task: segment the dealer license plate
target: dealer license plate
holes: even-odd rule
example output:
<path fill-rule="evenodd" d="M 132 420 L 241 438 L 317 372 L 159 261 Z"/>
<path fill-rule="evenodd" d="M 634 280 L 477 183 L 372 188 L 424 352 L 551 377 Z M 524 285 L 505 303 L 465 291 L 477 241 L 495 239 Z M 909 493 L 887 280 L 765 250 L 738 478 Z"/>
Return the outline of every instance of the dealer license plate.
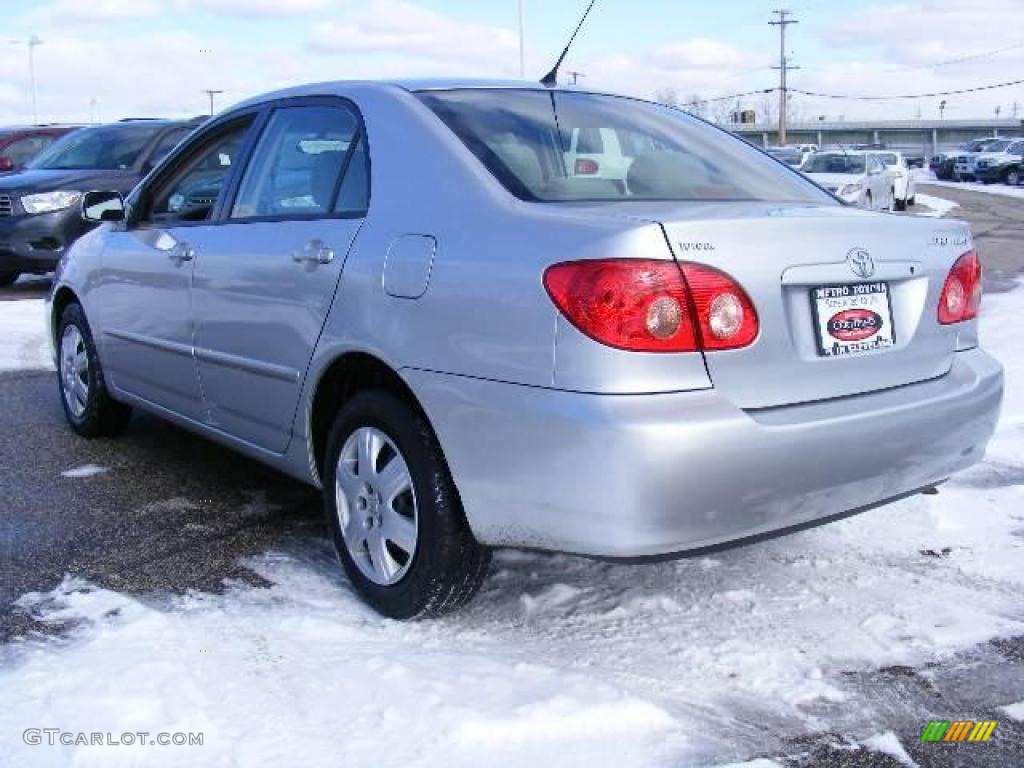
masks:
<path fill-rule="evenodd" d="M 827 357 L 840 357 L 867 353 L 894 346 L 896 342 L 892 313 L 889 285 L 883 282 L 824 286 L 812 289 L 811 296 L 814 311 L 819 355 Z"/>

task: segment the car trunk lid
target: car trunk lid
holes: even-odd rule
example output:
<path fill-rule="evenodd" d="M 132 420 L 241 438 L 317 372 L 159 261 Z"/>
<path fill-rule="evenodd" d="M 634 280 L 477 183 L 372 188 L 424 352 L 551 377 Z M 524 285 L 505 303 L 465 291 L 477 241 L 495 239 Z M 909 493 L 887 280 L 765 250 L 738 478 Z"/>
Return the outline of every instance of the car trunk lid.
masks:
<path fill-rule="evenodd" d="M 937 320 L 937 303 L 949 270 L 958 257 L 972 247 L 969 230 L 960 222 L 872 214 L 847 208 L 720 203 L 657 211 L 676 260 L 707 264 L 727 273 L 745 289 L 754 303 L 760 320 L 760 334 L 753 344 L 741 349 L 705 353 L 706 363 L 713 386 L 741 408 L 754 409 L 830 399 L 901 386 L 942 376 L 950 369 L 958 343 L 958 326 L 941 326 Z M 884 284 L 888 292 L 895 342 L 889 347 L 835 357 L 823 356 L 821 343 L 835 344 L 817 315 L 813 295 L 820 287 L 846 287 L 858 291 L 869 285 Z M 869 262 L 872 268 L 854 266 L 853 261 Z"/>

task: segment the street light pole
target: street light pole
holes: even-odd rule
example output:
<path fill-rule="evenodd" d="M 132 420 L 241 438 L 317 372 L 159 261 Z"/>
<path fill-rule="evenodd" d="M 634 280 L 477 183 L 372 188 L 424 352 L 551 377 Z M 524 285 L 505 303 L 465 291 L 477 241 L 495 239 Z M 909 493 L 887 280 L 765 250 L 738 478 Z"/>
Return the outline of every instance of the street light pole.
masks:
<path fill-rule="evenodd" d="M 524 21 L 523 0 L 518 0 L 518 19 L 519 41 L 519 75 L 521 79 L 525 78 L 525 51 L 524 28 Z"/>
<path fill-rule="evenodd" d="M 32 104 L 33 124 L 38 124 L 37 97 L 37 93 L 34 63 L 34 48 L 44 43 L 38 36 L 33 34 L 29 39 L 27 43 L 28 48 L 30 80 L 31 90 Z"/>
<path fill-rule="evenodd" d="M 204 89 L 204 93 L 208 94 L 209 98 L 210 106 L 210 115 L 212 116 L 214 113 L 214 96 L 225 92 L 222 90 L 208 89 Z"/>

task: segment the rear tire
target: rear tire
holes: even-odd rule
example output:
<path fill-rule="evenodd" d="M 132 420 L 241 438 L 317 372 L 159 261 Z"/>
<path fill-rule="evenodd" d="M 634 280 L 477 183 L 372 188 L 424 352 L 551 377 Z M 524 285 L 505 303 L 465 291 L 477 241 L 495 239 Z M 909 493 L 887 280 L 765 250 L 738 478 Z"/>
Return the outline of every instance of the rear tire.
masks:
<path fill-rule="evenodd" d="M 895 210 L 899 212 L 906 211 L 907 207 L 907 202 L 900 200 L 895 200 L 894 205 Z"/>
<path fill-rule="evenodd" d="M 7 287 L 14 284 L 20 276 L 20 272 L 14 271 L 12 272 L 0 272 L 0 287 Z"/>
<path fill-rule="evenodd" d="M 912 207 L 916 205 L 916 195 L 911 197 L 905 202 L 908 207 Z"/>
<path fill-rule="evenodd" d="M 65 308 L 61 316 L 57 333 L 57 371 L 62 403 L 67 421 L 73 430 L 82 437 L 89 438 L 117 435 L 125 429 L 131 417 L 131 408 L 111 398 L 106 387 L 99 359 L 83 309 L 78 303 L 72 303 Z"/>
<path fill-rule="evenodd" d="M 441 616 L 464 606 L 482 586 L 490 561 L 490 550 L 478 543 L 469 528 L 460 499 L 436 437 L 423 415 L 399 398 L 384 391 L 368 391 L 355 395 L 339 412 L 330 433 L 323 472 L 324 500 L 327 522 L 338 556 L 351 582 L 363 600 L 384 616 L 400 620 Z"/>

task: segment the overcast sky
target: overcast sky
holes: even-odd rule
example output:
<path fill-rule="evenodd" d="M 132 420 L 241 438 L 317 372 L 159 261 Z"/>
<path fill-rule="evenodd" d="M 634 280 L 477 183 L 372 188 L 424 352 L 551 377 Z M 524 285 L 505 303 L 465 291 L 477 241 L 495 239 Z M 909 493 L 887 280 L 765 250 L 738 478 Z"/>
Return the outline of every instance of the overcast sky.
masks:
<path fill-rule="evenodd" d="M 27 40 L 33 33 L 45 41 L 35 49 L 40 120 L 50 121 L 112 120 L 124 116 L 181 116 L 205 112 L 208 102 L 202 88 L 224 89 L 218 107 L 279 86 L 318 80 L 436 75 L 518 76 L 517 0 L 42 0 L 4 0 L 4 76 L 0 83 L 0 125 L 31 120 Z M 794 0 L 790 6 L 802 23 L 790 29 L 788 48 L 795 64 L 804 67 L 791 75 L 792 87 L 829 93 L 880 95 L 954 90 L 1024 78 L 1024 0 Z M 777 83 L 778 36 L 767 22 L 779 3 L 766 0 L 601 0 L 564 69 L 586 72 L 583 85 L 649 97 L 671 87 L 684 99 L 696 94 L 706 98 L 770 87 Z M 585 4 L 584 0 L 525 0 L 528 77 L 539 78 L 557 56 Z M 905 118 L 938 116 L 938 98 L 876 104 L 797 97 L 793 107 L 800 118 Z M 1024 118 L 1024 86 L 974 95 L 948 97 L 947 118 L 993 117 L 997 105 L 1008 118 L 1016 101 Z M 742 106 L 759 108 L 764 97 L 751 97 Z M 933 64 L 963 57 L 976 57 L 946 67 Z M 992 56 L 975 55 L 1010 48 Z"/>

